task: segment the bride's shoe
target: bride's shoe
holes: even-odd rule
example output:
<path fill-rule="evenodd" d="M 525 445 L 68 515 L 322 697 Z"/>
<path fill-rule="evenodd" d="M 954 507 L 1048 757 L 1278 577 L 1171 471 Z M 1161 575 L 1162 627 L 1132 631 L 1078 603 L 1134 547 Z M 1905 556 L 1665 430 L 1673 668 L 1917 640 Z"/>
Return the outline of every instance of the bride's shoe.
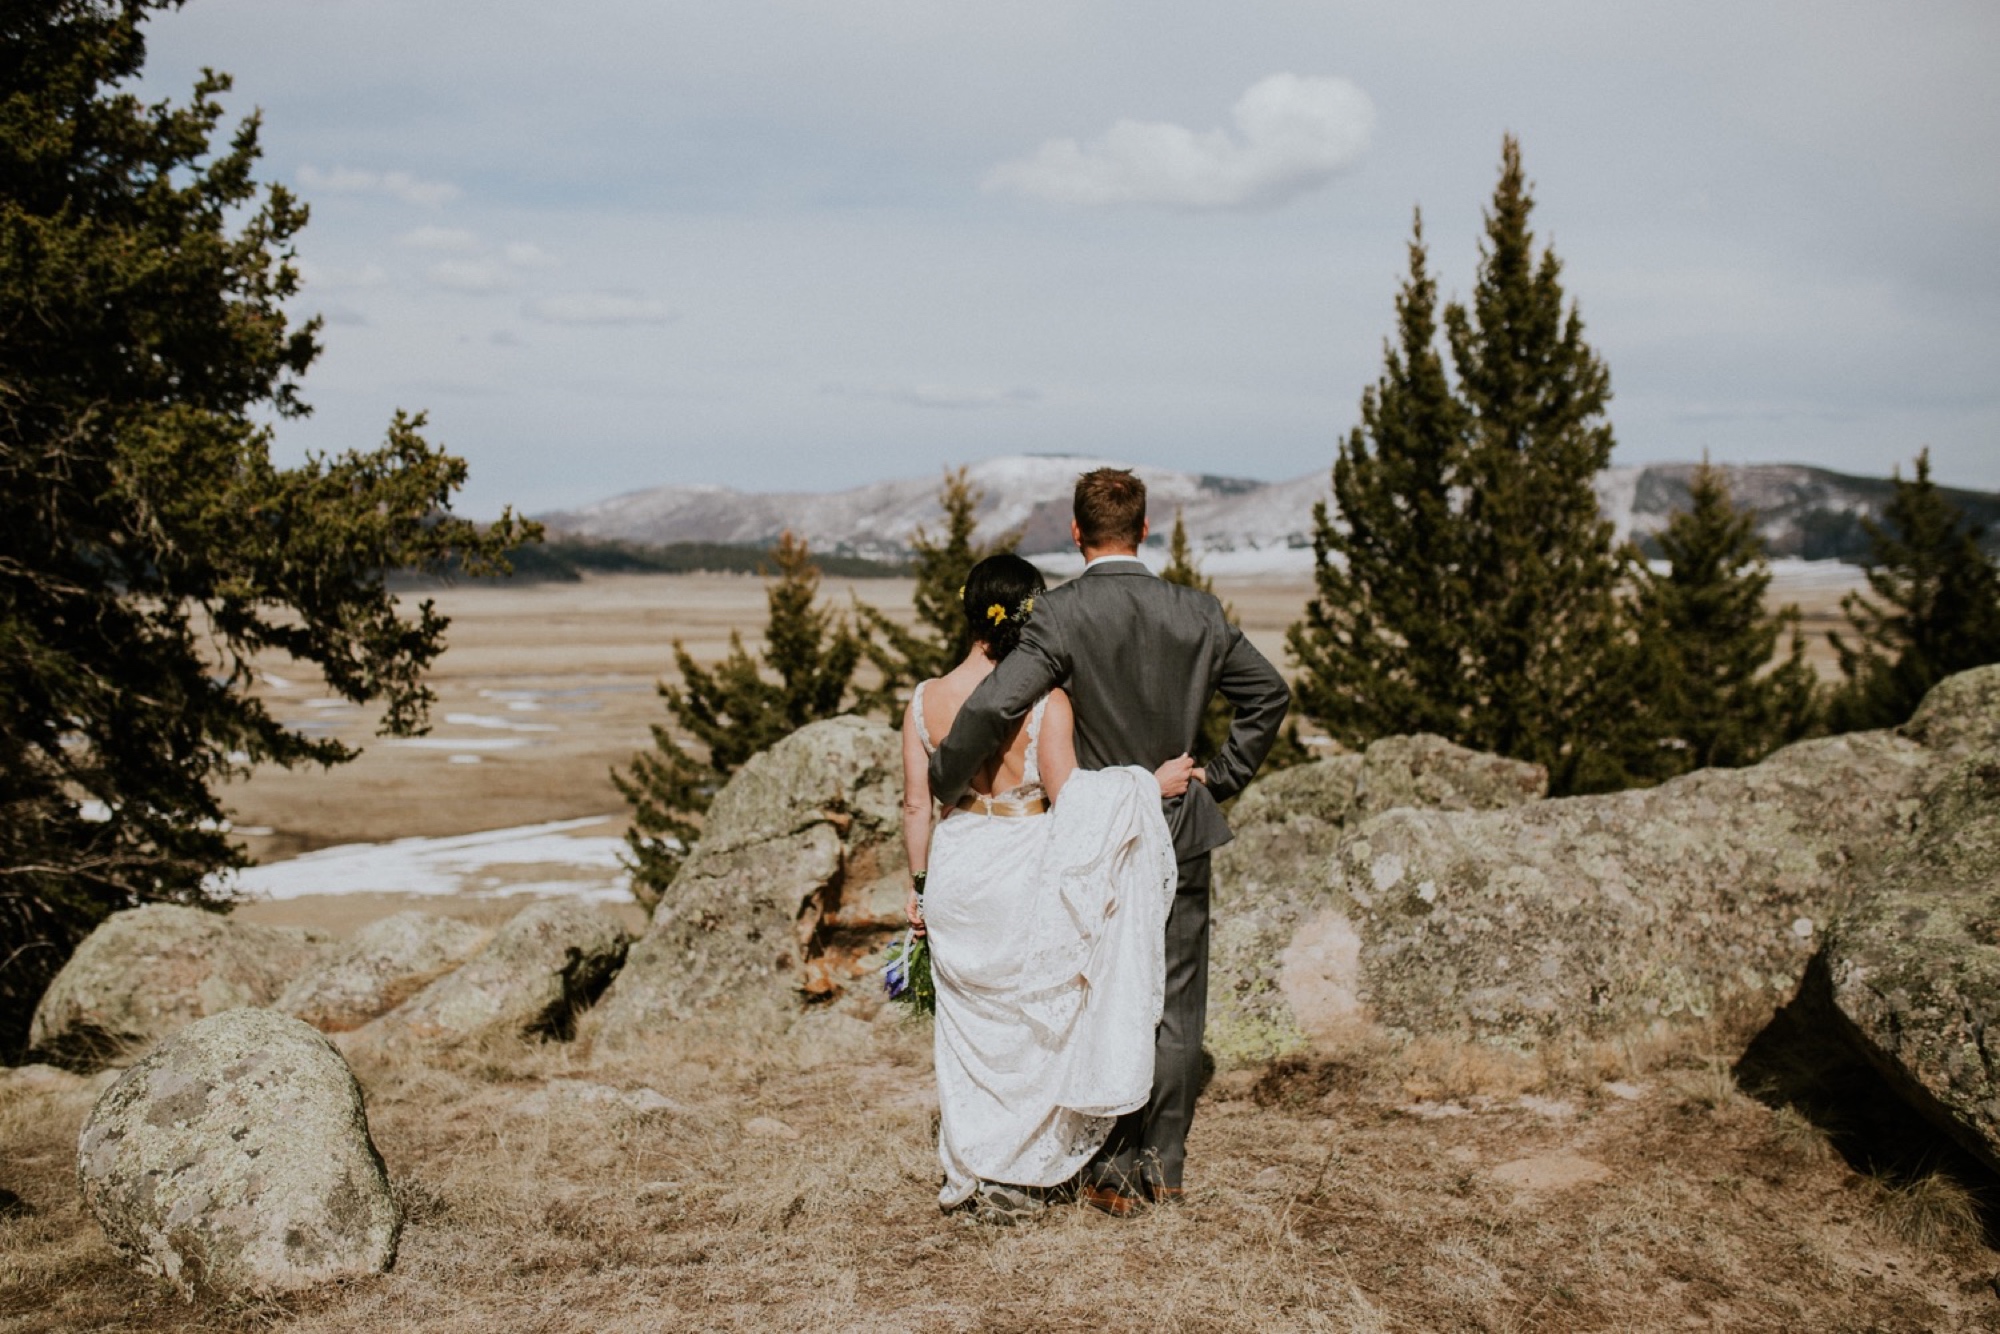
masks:
<path fill-rule="evenodd" d="M 967 1202 L 971 1218 L 980 1223 L 993 1226 L 1013 1226 L 1033 1219 L 1045 1212 L 1048 1207 L 1040 1192 L 997 1182 L 982 1182 Z"/>

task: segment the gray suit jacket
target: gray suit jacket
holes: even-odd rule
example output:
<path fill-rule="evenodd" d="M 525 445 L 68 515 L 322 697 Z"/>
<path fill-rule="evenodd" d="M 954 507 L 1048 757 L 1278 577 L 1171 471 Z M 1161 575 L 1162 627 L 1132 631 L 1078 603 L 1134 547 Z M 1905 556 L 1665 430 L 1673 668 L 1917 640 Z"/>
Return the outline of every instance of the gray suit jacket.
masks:
<path fill-rule="evenodd" d="M 1229 621 L 1215 596 L 1161 580 L 1137 562 L 1113 561 L 1039 596 L 1019 645 L 969 697 L 929 764 L 932 794 L 948 806 L 962 796 L 981 765 L 1001 749 L 1015 725 L 1047 690 L 1060 685 L 1071 696 L 1076 722 L 1076 748 L 1079 765 L 1090 769 L 1136 764 L 1150 769 L 1193 749 L 1208 701 L 1218 690 L 1236 709 L 1224 749 L 1206 765 L 1208 781 L 1165 805 L 1177 855 L 1183 861 L 1221 845 L 1233 836 L 1217 804 L 1243 789 L 1268 754 L 1289 704 L 1289 689 L 1279 673 Z"/>

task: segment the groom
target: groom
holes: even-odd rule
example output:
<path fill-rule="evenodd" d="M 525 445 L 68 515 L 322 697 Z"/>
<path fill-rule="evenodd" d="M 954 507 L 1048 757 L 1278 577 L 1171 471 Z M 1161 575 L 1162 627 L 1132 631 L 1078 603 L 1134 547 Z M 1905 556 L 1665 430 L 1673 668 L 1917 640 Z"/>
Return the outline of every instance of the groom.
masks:
<path fill-rule="evenodd" d="M 1218 691 L 1235 709 L 1228 741 L 1182 797 L 1169 800 L 1164 809 L 1179 865 L 1178 889 L 1166 928 L 1166 990 L 1163 1016 L 1156 1034 L 1154 1086 L 1147 1106 L 1120 1119 L 1099 1156 L 1083 1171 L 1082 1197 L 1103 1212 L 1125 1217 L 1145 1199 L 1161 1202 L 1181 1197 L 1186 1138 L 1200 1085 L 1207 984 L 1210 852 L 1233 837 L 1217 804 L 1244 788 L 1271 748 L 1288 705 L 1290 691 L 1278 672 L 1229 621 L 1215 596 L 1158 579 L 1136 556 L 1147 534 L 1145 486 L 1127 470 L 1103 468 L 1081 476 L 1075 487 L 1072 535 L 1086 561 L 1082 576 L 1039 596 L 1017 647 L 970 696 L 930 763 L 931 794 L 948 808 L 959 799 L 980 767 L 1003 747 L 1014 726 L 1051 687 L 1064 687 L 1073 702 L 1078 765 L 1094 769 L 1136 764 L 1150 770 L 1193 750 L 1209 700 Z"/>

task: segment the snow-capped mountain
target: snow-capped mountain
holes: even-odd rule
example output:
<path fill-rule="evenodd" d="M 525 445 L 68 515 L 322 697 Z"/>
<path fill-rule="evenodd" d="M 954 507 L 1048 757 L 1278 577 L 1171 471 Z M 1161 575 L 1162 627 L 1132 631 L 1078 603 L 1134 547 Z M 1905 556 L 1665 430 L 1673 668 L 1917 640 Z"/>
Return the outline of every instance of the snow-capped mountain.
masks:
<path fill-rule="evenodd" d="M 1024 554 L 1066 553 L 1071 491 L 1078 474 L 1100 466 L 1130 466 L 1147 483 L 1155 540 L 1163 540 L 1179 510 L 1196 549 L 1207 554 L 1304 551 L 1310 547 L 1313 504 L 1331 496 L 1327 469 L 1277 483 L 1163 469 L 1083 456 L 1014 454 L 970 464 L 969 479 L 982 494 L 979 515 L 982 533 L 1021 529 Z M 903 555 L 918 527 L 938 527 L 940 475 L 932 474 L 828 493 L 742 492 L 716 486 L 668 486 L 628 493 L 583 508 L 539 516 L 554 532 L 577 537 L 654 544 L 688 541 L 766 545 L 787 527 L 805 536 L 816 550 L 893 558 Z M 1894 488 L 1889 479 L 1855 477 L 1799 465 L 1721 466 L 1735 500 L 1756 510 L 1760 532 L 1772 557 L 1854 560 L 1868 548 L 1861 518 L 1878 519 Z M 1608 468 L 1595 482 L 1600 505 L 1620 535 L 1645 541 L 1687 504 L 1693 463 Z M 1950 490 L 1951 499 L 1988 527 L 1989 546 L 2000 542 L 2000 494 Z"/>

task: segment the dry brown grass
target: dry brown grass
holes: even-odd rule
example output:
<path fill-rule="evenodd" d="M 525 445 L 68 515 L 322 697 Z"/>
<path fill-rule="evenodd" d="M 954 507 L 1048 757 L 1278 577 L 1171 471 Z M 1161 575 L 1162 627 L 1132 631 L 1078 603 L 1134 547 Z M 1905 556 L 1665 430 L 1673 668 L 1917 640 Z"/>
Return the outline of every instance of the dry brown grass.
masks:
<path fill-rule="evenodd" d="M 987 1230 L 937 1213 L 928 1037 L 895 1019 L 829 1011 L 782 1023 L 687 1025 L 636 1051 L 592 1053 L 584 1044 L 498 1047 L 437 1060 L 360 1064 L 374 1130 L 408 1220 L 394 1273 L 280 1301 L 192 1306 L 123 1268 L 77 1203 L 69 1152 L 93 1091 L 0 1085 L 1 1185 L 22 1195 L 33 1212 L 0 1221 L 0 1327 L 9 1330 L 969 1330 L 1950 1330 L 2000 1325 L 2000 1300 L 1985 1284 L 1995 1260 L 1966 1229 L 1948 1179 L 1891 1191 L 1824 1153 L 1800 1153 L 1800 1128 L 1722 1085 L 1698 1048 L 1611 1072 L 1644 1092 L 1613 1097 L 1563 1074 L 1532 1081 L 1522 1060 L 1437 1044 L 1226 1074 L 1213 1085 L 1195 1131 L 1190 1202 L 1125 1223 L 1066 1206 L 1019 1230 Z M 660 1090 L 679 1106 L 650 1116 L 583 1104 L 535 1118 L 515 1106 L 555 1077 Z M 1502 1164 L 1552 1157 L 1601 1165 L 1603 1181 L 1548 1190 L 1507 1186 Z M 746 1134 L 758 1116 L 795 1126 L 797 1140 Z"/>

